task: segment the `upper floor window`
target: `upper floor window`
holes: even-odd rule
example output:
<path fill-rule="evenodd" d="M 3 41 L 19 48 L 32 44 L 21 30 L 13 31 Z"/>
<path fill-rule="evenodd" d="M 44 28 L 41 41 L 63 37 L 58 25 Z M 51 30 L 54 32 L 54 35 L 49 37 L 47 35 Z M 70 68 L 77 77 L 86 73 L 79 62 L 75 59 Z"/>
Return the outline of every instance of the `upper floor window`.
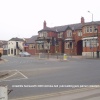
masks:
<path fill-rule="evenodd" d="M 97 29 L 96 31 L 97 27 L 98 26 L 94 26 L 94 32 L 97 33 Z"/>
<path fill-rule="evenodd" d="M 67 37 L 72 37 L 72 31 L 71 30 L 67 30 Z"/>
<path fill-rule="evenodd" d="M 90 29 L 89 31 L 91 34 L 92 30 L 92 26 L 90 26 L 89 29 Z"/>
<path fill-rule="evenodd" d="M 88 34 L 89 31 L 89 27 L 87 27 L 86 31 Z"/>
<path fill-rule="evenodd" d="M 63 36 L 63 32 L 59 33 L 58 34 L 58 38 L 62 38 Z"/>
<path fill-rule="evenodd" d="M 89 26 L 85 27 L 86 32 L 85 30 L 86 33 L 92 33 L 97 31 L 95 29 L 98 27 L 96 26 Z"/>
<path fill-rule="evenodd" d="M 78 31 L 78 36 L 82 36 L 82 31 Z"/>
<path fill-rule="evenodd" d="M 41 32 L 40 34 L 39 32 L 39 37 L 47 37 L 47 32 Z"/>

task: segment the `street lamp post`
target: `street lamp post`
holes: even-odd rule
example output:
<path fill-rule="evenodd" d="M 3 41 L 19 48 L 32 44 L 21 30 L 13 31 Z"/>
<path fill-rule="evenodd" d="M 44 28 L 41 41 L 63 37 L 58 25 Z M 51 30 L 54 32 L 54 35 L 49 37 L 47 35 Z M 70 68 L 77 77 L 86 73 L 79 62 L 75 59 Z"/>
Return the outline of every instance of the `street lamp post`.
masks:
<path fill-rule="evenodd" d="M 89 10 L 88 13 L 92 14 L 92 31 L 94 35 L 94 27 L 93 27 L 93 13 L 90 12 Z M 94 58 L 94 38 L 93 38 L 93 58 Z M 94 36 L 93 36 L 94 37 Z"/>
<path fill-rule="evenodd" d="M 92 21 L 93 23 L 93 13 L 91 13 L 89 10 L 88 13 L 92 14 Z"/>

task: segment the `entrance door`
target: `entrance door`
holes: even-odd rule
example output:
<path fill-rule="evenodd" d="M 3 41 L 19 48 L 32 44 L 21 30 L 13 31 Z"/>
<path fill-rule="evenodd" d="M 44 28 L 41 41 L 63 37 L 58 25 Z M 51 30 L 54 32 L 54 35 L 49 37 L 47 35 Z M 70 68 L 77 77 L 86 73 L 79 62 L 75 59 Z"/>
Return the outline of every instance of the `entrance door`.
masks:
<path fill-rule="evenodd" d="M 83 48 L 82 41 L 83 40 L 79 40 L 77 43 L 77 55 L 82 55 Z"/>

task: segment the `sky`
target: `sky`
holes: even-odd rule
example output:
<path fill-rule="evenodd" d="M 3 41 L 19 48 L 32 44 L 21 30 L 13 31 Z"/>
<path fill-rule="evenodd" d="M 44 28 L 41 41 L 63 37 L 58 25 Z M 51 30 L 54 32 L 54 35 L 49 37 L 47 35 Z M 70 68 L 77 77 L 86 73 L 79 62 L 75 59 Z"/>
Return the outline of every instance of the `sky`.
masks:
<path fill-rule="evenodd" d="M 92 21 L 92 15 L 93 13 L 93 21 L 100 21 L 100 0 L 0 0 L 0 40 L 8 40 L 14 37 L 25 38 L 29 38 L 33 36 L 34 35 L 38 35 L 38 31 L 42 29 L 44 20 L 46 21 L 48 27 L 51 27 L 65 25 L 71 24 L 80 23 L 81 17 L 84 17 L 86 23 Z M 91 13 L 88 13 L 89 10 Z"/>

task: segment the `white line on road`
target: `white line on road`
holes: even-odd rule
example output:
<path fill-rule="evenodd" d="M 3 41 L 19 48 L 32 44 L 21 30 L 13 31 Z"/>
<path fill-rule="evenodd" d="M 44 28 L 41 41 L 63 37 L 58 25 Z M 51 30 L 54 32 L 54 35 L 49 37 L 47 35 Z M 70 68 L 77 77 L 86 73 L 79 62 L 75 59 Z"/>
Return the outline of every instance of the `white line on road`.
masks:
<path fill-rule="evenodd" d="M 3 78 L 3 80 L 7 79 L 17 74 L 18 72 L 15 73 L 7 77 Z"/>
<path fill-rule="evenodd" d="M 19 80 L 23 80 L 27 78 L 20 78 L 18 79 L 14 79 L 6 80 L 1 80 L 0 82 L 7 81 L 13 81 L 16 80 L 15 81 Z"/>
<path fill-rule="evenodd" d="M 28 77 L 24 75 L 24 74 L 17 70 L 16 71 L 21 74 L 24 78 L 28 79 Z"/>

